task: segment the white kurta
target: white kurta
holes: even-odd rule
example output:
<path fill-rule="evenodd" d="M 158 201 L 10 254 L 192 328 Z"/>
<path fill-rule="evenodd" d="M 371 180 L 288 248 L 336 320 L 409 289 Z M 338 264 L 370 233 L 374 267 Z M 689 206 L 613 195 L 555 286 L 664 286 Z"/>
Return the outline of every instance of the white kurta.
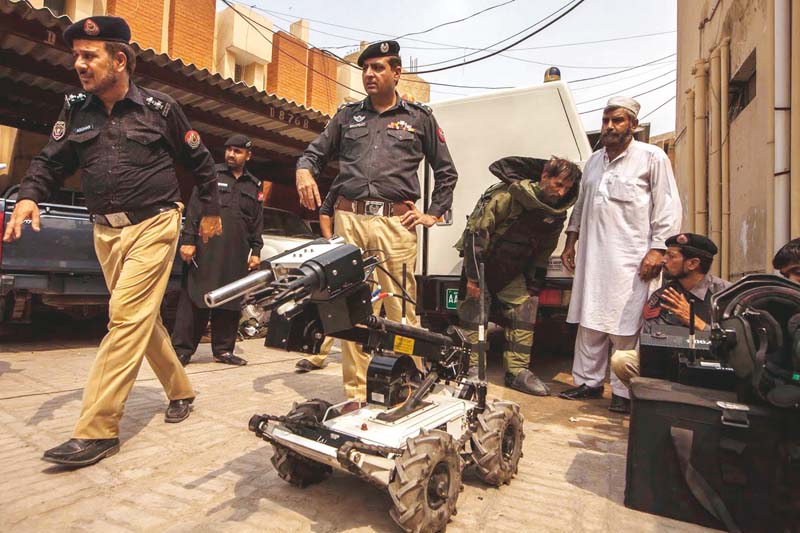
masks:
<path fill-rule="evenodd" d="M 650 249 L 666 249 L 665 240 L 680 231 L 682 211 L 679 195 L 669 159 L 660 148 L 633 140 L 625 151 L 609 163 L 605 148 L 594 153 L 585 165 L 579 198 L 573 210 L 567 230 L 579 232 L 575 275 L 567 321 L 595 330 L 616 335 L 635 335 L 641 324 L 642 313 L 648 294 L 648 285 L 638 278 L 640 262 Z"/>

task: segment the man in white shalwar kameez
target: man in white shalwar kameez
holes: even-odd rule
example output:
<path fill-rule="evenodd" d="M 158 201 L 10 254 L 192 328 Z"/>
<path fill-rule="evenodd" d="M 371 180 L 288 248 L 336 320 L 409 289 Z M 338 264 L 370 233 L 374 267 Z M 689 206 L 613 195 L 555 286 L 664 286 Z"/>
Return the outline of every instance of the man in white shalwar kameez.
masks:
<path fill-rule="evenodd" d="M 649 283 L 659 276 L 668 237 L 679 232 L 682 212 L 677 187 L 668 157 L 660 148 L 633 140 L 633 132 L 638 124 L 639 104 L 631 98 L 618 96 L 610 99 L 604 111 L 601 139 L 605 147 L 591 155 L 584 168 L 584 182 L 567 228 L 567 242 L 562 257 L 565 266 L 575 272 L 567 321 L 579 324 L 574 353 L 573 376 L 575 387 L 561 392 L 560 397 L 568 399 L 601 398 L 611 350 L 627 350 L 636 348 L 642 320 L 642 311 L 649 294 Z M 624 412 L 629 396 L 628 389 L 611 373 L 612 397 L 611 410 Z"/>

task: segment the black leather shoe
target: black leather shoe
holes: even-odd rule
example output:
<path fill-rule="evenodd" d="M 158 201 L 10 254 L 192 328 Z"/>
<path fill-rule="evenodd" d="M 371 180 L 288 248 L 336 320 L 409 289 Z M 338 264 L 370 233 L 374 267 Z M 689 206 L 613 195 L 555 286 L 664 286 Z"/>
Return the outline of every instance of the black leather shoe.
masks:
<path fill-rule="evenodd" d="M 525 369 L 515 376 L 509 373 L 505 373 L 505 385 L 510 388 L 528 394 L 538 396 L 547 396 L 551 393 L 549 387 L 538 378 L 534 373 L 529 370 Z"/>
<path fill-rule="evenodd" d="M 603 386 L 595 387 L 589 387 L 584 384 L 582 385 L 562 391 L 559 395 L 560 398 L 569 400 L 588 399 L 598 399 L 603 397 Z"/>
<path fill-rule="evenodd" d="M 82 439 L 72 438 L 64 443 L 45 452 L 42 460 L 60 465 L 75 467 L 82 467 L 94 464 L 106 457 L 113 455 L 119 451 L 119 438 L 103 439 Z"/>
<path fill-rule="evenodd" d="M 191 407 L 194 398 L 187 399 L 171 400 L 165 414 L 165 423 L 177 423 L 182 421 L 189 417 L 192 408 Z"/>
<path fill-rule="evenodd" d="M 213 355 L 213 359 L 217 362 L 226 364 L 239 366 L 243 366 L 247 364 L 246 360 L 230 353 L 226 352 L 218 355 Z"/>
<path fill-rule="evenodd" d="M 181 354 L 177 354 L 178 359 L 184 368 L 188 365 L 190 361 L 192 356 L 190 355 Z"/>
<path fill-rule="evenodd" d="M 316 370 L 322 369 L 324 367 L 316 365 L 310 361 L 304 358 L 298 360 L 295 366 L 295 373 L 305 373 Z"/>
<path fill-rule="evenodd" d="M 621 396 L 612 393 L 611 401 L 608 410 L 612 412 L 623 414 L 630 414 L 630 400 Z"/>

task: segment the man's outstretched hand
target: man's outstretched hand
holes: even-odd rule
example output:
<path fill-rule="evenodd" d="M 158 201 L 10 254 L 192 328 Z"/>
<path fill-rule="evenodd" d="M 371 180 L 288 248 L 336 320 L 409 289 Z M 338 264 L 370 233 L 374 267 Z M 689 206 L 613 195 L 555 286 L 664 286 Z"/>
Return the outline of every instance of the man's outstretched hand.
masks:
<path fill-rule="evenodd" d="M 7 224 L 3 237 L 3 242 L 13 242 L 20 238 L 22 234 L 22 227 L 28 220 L 34 232 L 40 232 L 40 216 L 38 206 L 34 201 L 28 199 L 18 200 Z"/>

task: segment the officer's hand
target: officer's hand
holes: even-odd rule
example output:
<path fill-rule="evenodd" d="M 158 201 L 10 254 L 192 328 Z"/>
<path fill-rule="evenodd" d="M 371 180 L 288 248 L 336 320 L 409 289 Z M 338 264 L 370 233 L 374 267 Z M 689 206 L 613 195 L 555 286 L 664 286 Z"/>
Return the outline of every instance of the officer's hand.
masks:
<path fill-rule="evenodd" d="M 417 209 L 415 203 L 410 201 L 404 201 L 403 203 L 410 209 L 403 215 L 402 215 L 400 220 L 403 226 L 412 231 L 418 225 L 423 225 L 426 227 L 432 227 L 437 222 L 437 218 L 432 215 L 423 213 Z"/>
<path fill-rule="evenodd" d="M 260 261 L 261 261 L 259 256 L 250 256 L 248 262 L 248 270 L 254 270 L 258 269 L 260 265 Z"/>
<path fill-rule="evenodd" d="M 664 251 L 660 250 L 652 249 L 651 248 L 641 262 L 640 267 L 639 276 L 642 281 L 647 282 L 657 277 L 662 270 Z"/>
<path fill-rule="evenodd" d="M 300 199 L 301 205 L 310 210 L 314 210 L 322 205 L 319 191 L 316 180 L 308 169 L 296 169 L 296 185 Z"/>
<path fill-rule="evenodd" d="M 204 244 L 206 244 L 210 238 L 217 236 L 222 234 L 222 221 L 220 216 L 203 216 L 200 221 L 199 234 Z"/>
<path fill-rule="evenodd" d="M 471 280 L 467 280 L 467 285 L 466 287 L 467 291 L 467 295 L 469 298 L 478 299 L 480 298 L 480 290 L 479 286 L 476 282 Z"/>
<path fill-rule="evenodd" d="M 3 237 L 3 242 L 12 242 L 20 238 L 22 234 L 22 228 L 25 221 L 30 220 L 31 227 L 36 232 L 40 232 L 40 219 L 38 205 L 33 201 L 28 199 L 24 199 L 17 202 L 6 227 Z M 3 216 L 1 212 L 0 216 Z"/>
<path fill-rule="evenodd" d="M 185 262 L 190 262 L 194 256 L 196 251 L 196 246 L 192 245 L 183 245 L 179 247 L 179 252 L 181 259 Z"/>
<path fill-rule="evenodd" d="M 690 320 L 690 305 L 684 294 L 680 293 L 670 286 L 661 293 L 661 304 L 664 308 L 673 313 L 674 316 L 680 320 L 681 324 L 688 327 Z M 707 329 L 707 324 L 699 317 L 695 315 L 695 328 L 700 331 Z"/>
<path fill-rule="evenodd" d="M 576 251 L 574 247 L 565 247 L 565 248 L 561 255 L 561 259 L 562 263 L 567 270 L 571 272 L 575 272 L 575 265 Z"/>

